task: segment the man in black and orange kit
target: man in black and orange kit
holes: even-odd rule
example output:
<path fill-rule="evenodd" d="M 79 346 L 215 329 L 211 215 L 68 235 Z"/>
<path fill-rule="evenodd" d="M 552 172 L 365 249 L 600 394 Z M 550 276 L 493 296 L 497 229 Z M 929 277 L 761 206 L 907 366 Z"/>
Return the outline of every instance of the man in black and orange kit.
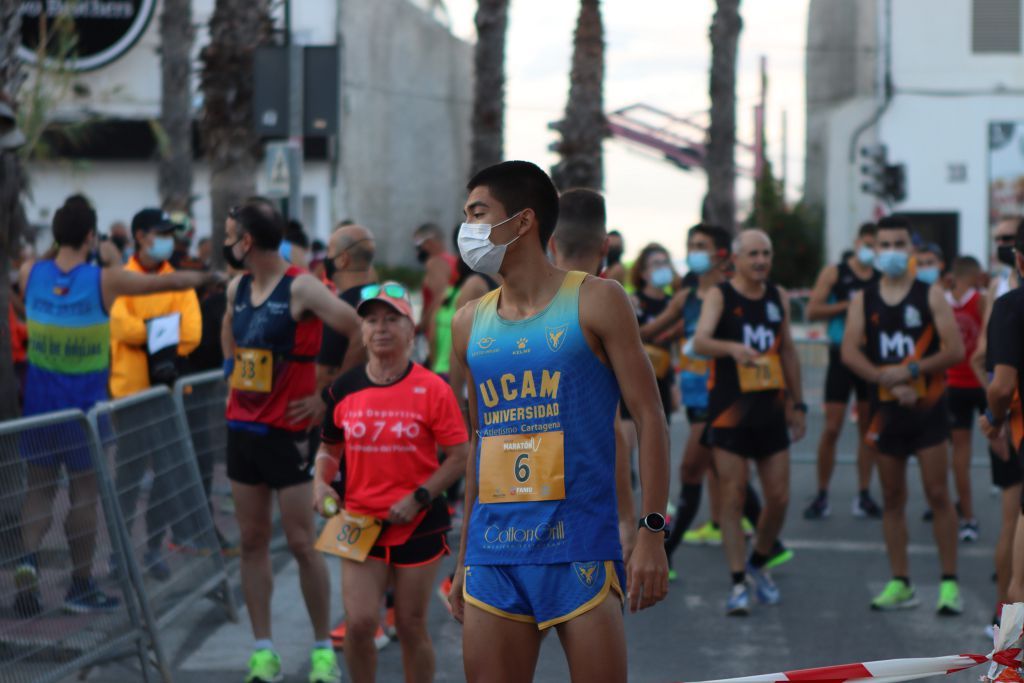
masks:
<path fill-rule="evenodd" d="M 728 615 L 748 615 L 751 601 L 747 580 L 752 580 L 759 603 L 778 604 L 781 595 L 766 569 L 785 518 L 789 494 L 789 444 L 805 435 L 807 406 L 803 403 L 799 363 L 790 328 L 789 307 L 785 292 L 768 281 L 772 262 L 772 243 L 766 232 L 751 228 L 738 234 L 732 247 L 736 276 L 705 293 L 692 347 L 695 353 L 715 359 L 711 368 L 707 423 L 701 444 L 712 448 L 721 493 L 721 531 L 733 585 L 725 607 Z M 757 541 L 748 560 L 744 560 L 745 544 L 741 519 L 751 460 L 756 464 L 764 495 L 764 508 L 757 525 Z"/>
<path fill-rule="evenodd" d="M 942 572 L 937 610 L 940 615 L 960 614 L 962 607 L 956 573 L 957 518 L 949 495 L 947 479 L 949 468 L 948 444 L 950 429 L 944 377 L 944 371 L 964 358 L 963 345 L 953 313 L 941 290 L 915 278 L 908 265 L 913 242 L 909 222 L 897 216 L 880 220 L 876 236 L 876 264 L 882 278 L 855 295 L 849 307 L 842 347 L 842 361 L 855 373 L 873 386 L 867 437 L 879 452 L 878 467 L 883 493 L 883 527 L 892 578 L 870 605 L 875 610 L 896 610 L 919 604 L 909 578 L 905 508 L 907 499 L 906 465 L 910 455 L 917 456 L 926 498 L 933 513 L 933 526 Z"/>

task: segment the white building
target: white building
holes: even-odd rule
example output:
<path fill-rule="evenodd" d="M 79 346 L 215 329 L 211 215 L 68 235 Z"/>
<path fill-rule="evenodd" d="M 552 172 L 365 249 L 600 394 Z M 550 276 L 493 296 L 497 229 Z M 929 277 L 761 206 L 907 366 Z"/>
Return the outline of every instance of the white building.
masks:
<path fill-rule="evenodd" d="M 395 263 L 412 261 L 411 231 L 426 220 L 453 226 L 459 219 L 469 163 L 469 126 L 472 84 L 472 47 L 454 36 L 424 4 L 405 0 L 292 0 L 292 29 L 296 42 L 309 45 L 340 45 L 340 103 L 336 161 L 323 152 L 306 156 L 302 174 L 303 222 L 310 237 L 326 238 L 337 221 L 347 218 L 366 225 L 377 234 L 381 261 Z M 150 21 L 127 54 L 95 70 L 73 74 L 70 93 L 61 102 L 55 118 L 62 121 L 113 120 L 119 125 L 105 134 L 101 127 L 91 131 L 85 153 L 63 150 L 57 160 L 30 164 L 31 199 L 26 206 L 31 223 L 41 226 L 40 247 L 49 243 L 49 226 L 53 213 L 70 193 L 82 192 L 95 203 L 102 232 L 115 220 L 128 222 L 139 208 L 158 205 L 156 151 L 139 159 L 138 148 L 152 147 L 148 122 L 158 120 L 160 111 L 159 18 L 162 2 L 157 2 Z M 200 158 L 194 166 L 193 212 L 199 237 L 210 233 L 211 223 L 207 168 Z M 193 19 L 197 26 L 193 83 L 197 114 L 202 101 L 198 91 L 199 50 L 207 41 L 206 28 L 215 0 L 193 0 Z M 253 170 L 261 190 L 267 186 L 263 163 Z M 153 4 L 153 0 L 140 0 L 135 7 Z"/>
<path fill-rule="evenodd" d="M 827 256 L 833 262 L 851 243 L 859 223 L 891 211 L 909 215 L 923 237 L 941 243 L 948 257 L 956 253 L 975 255 L 985 264 L 991 255 L 987 229 L 998 214 L 1024 213 L 1024 78 L 1022 0 L 811 0 L 808 18 L 806 200 L 825 208 Z M 861 147 L 885 144 L 889 163 L 906 165 L 906 199 L 888 208 L 863 190 Z"/>

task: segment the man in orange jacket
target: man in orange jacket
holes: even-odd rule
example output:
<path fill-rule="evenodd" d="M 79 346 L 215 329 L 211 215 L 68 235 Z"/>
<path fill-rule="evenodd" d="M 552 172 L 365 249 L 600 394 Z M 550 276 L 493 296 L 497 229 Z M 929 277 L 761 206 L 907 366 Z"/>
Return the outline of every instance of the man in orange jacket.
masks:
<path fill-rule="evenodd" d="M 181 361 L 198 346 L 201 338 L 202 321 L 198 299 L 194 289 L 117 298 L 110 311 L 111 349 L 110 394 L 115 399 L 135 394 L 154 385 L 171 384 L 175 381 Z M 123 268 L 134 272 L 163 275 L 176 271 L 169 261 L 173 253 L 175 227 L 167 213 L 155 208 L 147 208 L 137 213 L 132 220 L 132 234 L 135 244 L 134 254 Z M 173 471 L 169 464 L 153 461 L 154 478 L 146 509 L 147 549 L 144 558 L 144 565 L 150 576 L 165 581 L 171 573 L 160 550 L 168 519 L 181 519 L 182 514 L 172 509 L 175 501 Z M 122 512 L 130 527 L 133 521 L 141 480 L 149 463 L 137 454 L 125 453 L 119 459 L 116 487 Z M 111 567 L 116 567 L 112 556 Z"/>

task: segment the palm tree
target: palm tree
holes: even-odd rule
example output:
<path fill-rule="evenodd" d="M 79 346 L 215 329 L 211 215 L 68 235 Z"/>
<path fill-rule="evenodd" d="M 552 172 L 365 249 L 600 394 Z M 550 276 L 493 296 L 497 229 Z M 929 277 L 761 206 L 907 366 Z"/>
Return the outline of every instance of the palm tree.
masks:
<path fill-rule="evenodd" d="M 209 25 L 209 42 L 201 52 L 202 68 L 201 85 L 204 100 L 201 125 L 204 152 L 210 169 L 210 188 L 212 211 L 212 237 L 214 245 L 222 242 L 225 218 L 231 205 L 255 193 L 255 173 L 259 151 L 259 142 L 253 128 L 253 63 L 255 49 L 270 38 L 273 25 L 270 13 L 271 0 L 217 0 Z M 212 251 L 215 267 L 222 266 L 222 256 L 218 248 Z"/>
<path fill-rule="evenodd" d="M 505 81 L 504 65 L 509 0 L 479 0 L 475 19 L 477 35 L 474 58 L 475 79 L 472 121 L 471 169 L 472 173 L 502 161 L 504 156 L 503 143 Z"/>
<path fill-rule="evenodd" d="M 709 33 L 712 51 L 710 78 L 710 93 L 711 103 L 709 137 L 705 165 L 708 181 L 708 190 L 704 204 L 704 220 L 733 230 L 735 226 L 735 165 L 734 156 L 736 117 L 735 93 L 737 48 L 742 22 L 739 11 L 740 0 L 716 0 L 716 8 Z"/>
<path fill-rule="evenodd" d="M 190 76 L 191 72 L 191 53 L 194 37 L 192 18 L 191 0 L 165 0 L 160 18 L 162 90 L 160 125 L 162 129 L 162 138 L 158 184 L 162 204 L 166 210 L 188 211 L 192 186 L 192 129 Z"/>
<path fill-rule="evenodd" d="M 10 330 L 8 324 L 10 255 L 17 246 L 26 223 L 21 197 L 28 184 L 22 161 L 16 149 L 0 147 L 0 387 L 6 387 L 0 394 L 0 421 L 18 416 L 17 392 L 8 389 L 16 385 L 11 352 Z M 20 0 L 0 0 L 0 100 L 13 112 L 24 76 L 17 50 L 21 37 Z"/>
<path fill-rule="evenodd" d="M 602 140 L 609 135 L 603 108 L 604 45 L 600 0 L 582 0 L 575 32 L 569 95 L 564 120 L 552 126 L 561 133 L 561 140 L 554 149 L 561 155 L 561 161 L 552 168 L 552 177 L 558 188 L 583 187 L 599 189 L 603 186 L 603 169 Z"/>

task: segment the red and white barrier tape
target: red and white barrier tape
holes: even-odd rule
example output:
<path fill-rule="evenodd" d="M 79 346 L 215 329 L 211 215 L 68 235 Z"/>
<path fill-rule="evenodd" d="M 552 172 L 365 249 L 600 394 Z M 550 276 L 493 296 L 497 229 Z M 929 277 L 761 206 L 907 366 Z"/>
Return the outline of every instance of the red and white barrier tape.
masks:
<path fill-rule="evenodd" d="M 1022 638 L 1024 634 L 1024 603 L 1004 604 L 1001 618 L 1002 628 L 997 628 L 994 640 L 994 649 L 988 655 L 966 654 L 927 658 L 905 658 L 822 667 L 727 679 L 704 681 L 700 683 L 778 683 L 789 681 L 828 683 L 893 683 L 940 675 L 948 675 L 986 663 L 990 664 L 987 674 L 981 677 L 981 681 L 998 681 L 1002 683 L 1022 683 L 1020 672 L 1022 660 Z"/>

